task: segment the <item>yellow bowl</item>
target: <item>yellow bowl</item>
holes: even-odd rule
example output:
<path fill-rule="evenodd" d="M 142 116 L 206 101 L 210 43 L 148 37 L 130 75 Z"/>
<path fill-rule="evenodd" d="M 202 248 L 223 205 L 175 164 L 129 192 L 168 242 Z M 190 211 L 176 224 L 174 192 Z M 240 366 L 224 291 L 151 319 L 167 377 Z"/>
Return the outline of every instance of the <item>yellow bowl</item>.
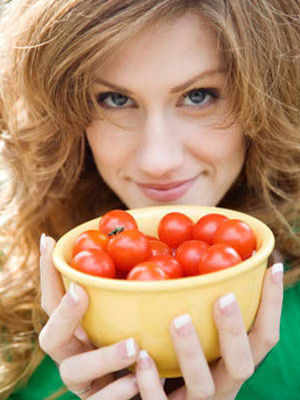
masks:
<path fill-rule="evenodd" d="M 274 236 L 270 229 L 262 222 L 246 214 L 223 208 L 192 206 L 161 206 L 129 210 L 136 219 L 140 230 L 149 235 L 156 235 L 158 222 L 167 212 L 180 211 L 196 221 L 202 216 L 211 213 L 219 213 L 231 218 L 238 218 L 248 223 L 254 231 L 257 239 L 257 251 L 252 257 L 233 267 L 220 271 L 199 276 L 163 281 L 141 282 L 102 278 L 82 273 L 70 267 L 71 251 L 74 240 L 82 232 L 89 229 L 97 229 L 99 218 L 91 220 L 69 231 L 57 243 L 53 253 L 53 260 L 56 267 L 61 273 L 66 289 L 71 281 L 78 283 L 88 292 L 90 302 L 89 307 L 82 321 L 82 325 L 93 343 L 100 347 L 134 336 L 141 349 L 146 349 L 155 361 L 162 377 L 176 377 L 181 375 L 175 352 L 170 338 L 169 327 L 172 319 L 182 314 L 189 313 L 198 332 L 200 341 L 208 361 L 212 361 L 220 356 L 220 352 L 217 333 L 212 314 L 213 304 L 217 298 L 230 292 L 234 292 L 241 309 L 246 329 L 249 330 L 257 312 L 268 258 L 274 248 Z"/>

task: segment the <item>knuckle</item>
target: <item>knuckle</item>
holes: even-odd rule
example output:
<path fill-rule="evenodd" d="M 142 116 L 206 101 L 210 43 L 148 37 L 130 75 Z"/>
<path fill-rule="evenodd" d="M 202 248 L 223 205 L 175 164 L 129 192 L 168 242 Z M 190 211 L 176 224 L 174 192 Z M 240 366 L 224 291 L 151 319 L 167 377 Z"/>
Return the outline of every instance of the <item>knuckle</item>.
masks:
<path fill-rule="evenodd" d="M 214 386 L 208 386 L 210 387 L 200 388 L 198 386 L 197 390 L 193 391 L 189 395 L 192 400 L 200 400 L 210 398 L 214 396 L 215 394 L 215 390 Z"/>
<path fill-rule="evenodd" d="M 227 326 L 228 327 L 224 330 L 232 336 L 235 337 L 240 336 L 244 334 L 245 330 L 244 325 L 239 322 L 237 323 L 233 323 Z"/>
<path fill-rule="evenodd" d="M 280 309 L 282 307 L 283 295 L 278 293 L 276 297 L 271 301 L 271 308 L 276 309 Z"/>
<path fill-rule="evenodd" d="M 100 357 L 98 361 L 98 365 L 99 371 L 100 369 L 103 374 L 111 373 L 110 372 L 115 370 L 117 368 L 121 367 L 120 363 L 118 358 L 114 357 L 113 358 L 111 354 L 109 358 L 109 354 L 103 352 L 102 357 Z"/>
<path fill-rule="evenodd" d="M 194 347 L 187 346 L 182 349 L 181 350 L 182 357 L 190 361 L 197 360 L 199 357 L 199 353 L 197 351 L 196 352 Z"/>
<path fill-rule="evenodd" d="M 62 380 L 66 385 L 69 383 L 70 370 L 69 365 L 68 359 L 66 359 L 62 361 L 59 366 L 59 373 Z"/>
<path fill-rule="evenodd" d="M 46 300 L 44 295 L 42 293 L 41 300 L 41 306 L 42 310 L 46 312 L 48 315 L 48 308 Z"/>
<path fill-rule="evenodd" d="M 114 393 L 114 400 L 123 400 L 124 398 L 124 393 L 122 389 L 120 388 L 118 388 Z"/>
<path fill-rule="evenodd" d="M 271 350 L 279 341 L 279 334 L 278 332 L 274 332 L 274 333 L 270 335 L 270 334 L 265 338 L 264 343 L 264 347 L 267 352 Z"/>
<path fill-rule="evenodd" d="M 238 367 L 232 375 L 233 380 L 237 383 L 240 384 L 242 383 L 248 379 L 253 375 L 255 368 L 253 361 L 251 361 L 249 360 L 248 362 L 240 363 Z"/>
<path fill-rule="evenodd" d="M 38 338 L 39 340 L 39 345 L 42 350 L 46 353 L 50 353 L 51 349 L 51 342 L 49 339 L 47 331 L 47 324 L 46 324 L 41 331 Z"/>
<path fill-rule="evenodd" d="M 46 326 L 44 326 L 40 333 L 38 337 L 39 343 L 40 348 L 44 351 L 46 352 L 47 345 L 46 332 Z"/>
<path fill-rule="evenodd" d="M 215 385 L 213 379 L 208 377 L 203 380 L 203 373 L 200 371 L 191 370 L 188 377 L 186 384 L 187 389 L 189 394 L 188 398 L 194 400 L 200 400 L 210 398 L 215 395 Z"/>

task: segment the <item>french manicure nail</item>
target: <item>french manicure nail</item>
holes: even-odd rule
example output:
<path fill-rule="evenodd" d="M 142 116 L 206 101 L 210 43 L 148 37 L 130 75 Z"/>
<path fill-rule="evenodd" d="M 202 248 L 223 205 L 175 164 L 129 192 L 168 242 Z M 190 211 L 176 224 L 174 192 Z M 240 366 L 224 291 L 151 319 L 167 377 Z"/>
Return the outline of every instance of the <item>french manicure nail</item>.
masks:
<path fill-rule="evenodd" d="M 238 309 L 235 295 L 232 292 L 224 296 L 219 299 L 219 306 L 223 314 L 229 316 L 235 313 L 237 310 Z"/>
<path fill-rule="evenodd" d="M 176 331 L 179 335 L 183 336 L 187 336 L 192 332 L 193 328 L 192 323 L 191 325 L 192 320 L 190 315 L 188 314 L 184 314 L 182 315 L 177 317 L 173 320 L 173 324 Z"/>
<path fill-rule="evenodd" d="M 139 366 L 142 368 L 148 368 L 151 364 L 151 359 L 147 351 L 145 350 L 141 350 L 139 353 L 138 360 Z"/>
<path fill-rule="evenodd" d="M 273 281 L 276 283 L 280 283 L 278 282 L 282 281 L 283 275 L 283 264 L 281 263 L 275 263 L 272 267 L 272 275 Z"/>
<path fill-rule="evenodd" d="M 81 326 L 78 326 L 75 331 L 74 333 L 77 338 L 83 342 L 87 342 L 89 340 L 88 336 L 85 332 Z"/>
<path fill-rule="evenodd" d="M 136 353 L 135 343 L 133 338 L 129 338 L 127 339 L 122 341 L 118 343 L 118 350 L 122 357 L 126 359 L 128 358 L 132 358 Z"/>
<path fill-rule="evenodd" d="M 69 297 L 76 306 L 78 304 L 80 299 L 78 293 L 76 289 L 76 286 L 72 281 L 69 287 L 68 293 Z"/>
<path fill-rule="evenodd" d="M 125 345 L 127 357 L 131 358 L 132 357 L 134 356 L 136 352 L 134 340 L 133 338 L 130 338 L 125 341 Z"/>
<path fill-rule="evenodd" d="M 175 328 L 178 329 L 183 326 L 190 322 L 191 322 L 191 318 L 189 314 L 183 314 L 183 315 L 176 317 L 173 321 Z"/>
<path fill-rule="evenodd" d="M 42 233 L 41 237 L 40 238 L 40 253 L 43 254 L 45 252 L 46 248 L 46 237 L 45 233 Z"/>

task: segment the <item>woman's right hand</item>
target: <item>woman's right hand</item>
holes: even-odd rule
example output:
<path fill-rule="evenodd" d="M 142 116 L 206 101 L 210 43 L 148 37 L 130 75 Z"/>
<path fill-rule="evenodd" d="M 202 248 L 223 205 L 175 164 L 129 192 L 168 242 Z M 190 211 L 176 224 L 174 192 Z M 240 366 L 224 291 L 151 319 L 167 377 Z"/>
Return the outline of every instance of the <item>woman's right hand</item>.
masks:
<path fill-rule="evenodd" d="M 129 400 L 139 392 L 135 375 L 131 373 L 115 380 L 113 373 L 127 368 L 137 360 L 139 351 L 136 343 L 132 338 L 100 349 L 94 347 L 81 327 L 80 322 L 88 306 L 88 295 L 80 285 L 71 285 L 66 294 L 59 274 L 52 262 L 52 253 L 55 243 L 52 238 L 44 236 L 41 240 L 40 274 L 41 278 L 41 288 L 42 294 L 41 299 L 42 307 L 49 317 L 39 336 L 40 347 L 57 363 L 61 377 L 67 388 L 77 394 L 81 399 L 98 400 Z"/>

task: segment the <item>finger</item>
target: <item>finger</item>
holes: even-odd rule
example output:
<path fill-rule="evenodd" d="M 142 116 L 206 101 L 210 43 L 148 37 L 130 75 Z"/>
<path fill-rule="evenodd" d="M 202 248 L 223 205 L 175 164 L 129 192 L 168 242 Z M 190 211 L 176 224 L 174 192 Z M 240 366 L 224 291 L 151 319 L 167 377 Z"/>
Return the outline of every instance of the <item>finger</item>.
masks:
<path fill-rule="evenodd" d="M 88 398 L 88 400 L 126 400 L 130 399 L 140 392 L 139 390 L 136 377 L 133 373 L 119 379 L 103 388 L 98 392 Z"/>
<path fill-rule="evenodd" d="M 61 278 L 59 273 L 54 266 L 52 262 L 52 252 L 55 245 L 55 241 L 50 237 L 45 236 L 43 233 L 41 237 L 40 247 L 41 251 L 40 264 L 41 288 L 42 289 L 41 298 L 41 303 L 42 307 L 46 313 L 50 316 L 56 308 L 61 300 L 65 292 Z M 86 333 L 83 328 L 79 325 L 75 330 L 74 335 L 80 340 L 86 343 L 91 343 Z"/>
<path fill-rule="evenodd" d="M 43 309 L 49 317 L 52 314 L 58 305 L 65 291 L 63 285 L 59 272 L 57 271 L 52 262 L 52 252 L 55 245 L 55 241 L 50 237 L 48 237 L 43 234 L 41 237 L 40 247 L 41 251 L 40 262 L 40 272 L 41 294 L 41 304 Z"/>
<path fill-rule="evenodd" d="M 74 332 L 74 336 L 84 343 L 89 344 L 91 344 L 91 342 L 87 334 L 84 329 L 83 329 L 81 325 L 78 325 Z"/>
<path fill-rule="evenodd" d="M 247 333 L 244 324 L 241 312 L 235 297 L 234 293 L 229 293 L 218 300 L 214 305 L 214 319 L 218 330 L 220 347 L 222 356 L 222 360 L 217 365 L 214 371 L 214 377 L 216 386 L 218 386 L 218 391 L 222 391 L 226 392 L 228 388 L 237 388 L 254 373 L 254 363 L 251 349 Z"/>
<path fill-rule="evenodd" d="M 207 361 L 205 357 L 197 334 L 192 322 L 191 317 L 187 314 L 175 318 L 172 322 L 170 331 L 172 340 L 178 359 L 181 371 L 186 385 L 186 389 L 188 394 L 188 398 L 193 399 L 205 399 L 213 395 L 215 391 L 214 384 Z"/>
<path fill-rule="evenodd" d="M 129 338 L 113 345 L 75 355 L 62 361 L 60 365 L 60 375 L 65 384 L 70 388 L 76 390 L 79 388 L 86 387 L 88 383 L 100 377 L 102 377 L 108 374 L 128 367 L 136 361 L 138 352 L 138 347 L 133 338 Z"/>
<path fill-rule="evenodd" d="M 249 339 L 253 354 L 255 365 L 257 365 L 276 344 L 279 340 L 280 330 L 280 320 L 282 307 L 283 293 L 283 267 L 282 263 L 273 264 L 273 267 L 267 269 L 264 282 L 260 305 L 256 319 L 252 330 L 249 335 Z"/>
<path fill-rule="evenodd" d="M 157 369 L 153 360 L 145 350 L 141 350 L 139 354 L 136 369 L 136 375 L 141 396 L 142 400 L 167 400 L 167 397 L 163 389 Z"/>
<path fill-rule="evenodd" d="M 84 349 L 83 343 L 74 336 L 74 332 L 78 326 L 88 306 L 88 297 L 83 288 L 75 284 L 71 284 L 69 290 L 63 297 L 60 303 L 51 316 L 41 332 L 39 338 L 41 348 L 57 362 L 60 363 L 63 359 L 71 356 Z"/>

